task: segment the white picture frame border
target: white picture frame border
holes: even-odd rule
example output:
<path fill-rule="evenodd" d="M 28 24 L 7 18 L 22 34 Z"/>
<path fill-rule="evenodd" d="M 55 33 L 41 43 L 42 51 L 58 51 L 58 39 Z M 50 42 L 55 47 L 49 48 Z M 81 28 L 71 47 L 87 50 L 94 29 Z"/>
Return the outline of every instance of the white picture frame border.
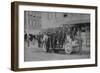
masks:
<path fill-rule="evenodd" d="M 18 53 L 19 51 L 18 58 L 19 68 L 28 68 L 43 67 L 47 67 L 58 66 L 62 66 L 67 65 L 65 66 L 69 65 L 68 66 L 74 65 L 78 65 L 91 64 L 95 64 L 95 45 L 96 47 L 95 41 L 95 37 L 96 39 L 95 34 L 95 21 L 96 23 L 95 19 L 96 19 L 95 17 L 96 13 L 95 15 L 95 10 L 91 9 L 77 8 L 71 8 L 67 7 L 69 8 L 65 7 L 67 8 L 57 7 L 53 7 L 39 6 L 31 5 L 33 6 L 23 5 L 19 5 L 19 10 L 18 14 L 19 12 L 19 16 L 18 20 L 19 18 L 19 24 L 18 22 L 19 26 L 19 30 L 18 28 L 19 32 L 19 36 L 17 37 L 19 37 L 18 41 L 19 39 L 19 44 L 18 48 L 19 46 L 19 50 Z M 91 23 L 90 21 L 91 25 L 91 50 L 90 50 L 91 52 L 90 59 L 81 59 L 67 60 L 63 60 L 47 61 L 38 61 L 34 62 L 36 61 L 30 62 L 24 62 L 24 11 L 28 10 L 26 11 L 30 10 L 28 11 L 43 11 L 50 12 L 48 11 L 53 12 L 62 12 L 77 13 L 87 13 L 85 14 L 89 13 L 91 16 L 91 21 L 90 19 Z"/>

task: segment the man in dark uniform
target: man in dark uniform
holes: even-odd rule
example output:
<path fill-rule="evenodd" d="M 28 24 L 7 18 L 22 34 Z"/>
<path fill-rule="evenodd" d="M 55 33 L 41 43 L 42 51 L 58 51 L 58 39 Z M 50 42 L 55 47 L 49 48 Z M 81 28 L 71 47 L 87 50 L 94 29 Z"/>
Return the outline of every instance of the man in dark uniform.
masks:
<path fill-rule="evenodd" d="M 66 35 L 65 31 L 62 31 L 61 34 L 61 39 L 60 37 L 61 41 L 61 46 L 62 48 L 65 41 Z"/>
<path fill-rule="evenodd" d="M 51 36 L 51 43 L 52 49 L 55 49 L 56 47 L 56 41 L 57 43 L 56 36 L 56 32 L 53 32 Z"/>
<path fill-rule="evenodd" d="M 46 48 L 46 52 L 50 52 L 50 40 L 49 33 L 47 33 L 45 34 L 47 38 L 46 38 L 45 42 Z"/>

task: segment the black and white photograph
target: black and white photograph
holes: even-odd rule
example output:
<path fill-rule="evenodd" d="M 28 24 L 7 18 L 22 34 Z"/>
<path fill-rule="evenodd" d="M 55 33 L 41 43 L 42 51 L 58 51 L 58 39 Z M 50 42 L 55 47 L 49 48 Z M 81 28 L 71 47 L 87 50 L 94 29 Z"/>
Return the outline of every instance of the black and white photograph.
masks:
<path fill-rule="evenodd" d="M 76 13 L 70 13 L 52 12 L 34 11 L 24 11 L 24 61 L 40 61 L 57 60 L 64 60 L 81 59 L 86 59 L 90 58 L 90 41 L 90 28 L 91 24 L 90 23 L 90 14 Z"/>
<path fill-rule="evenodd" d="M 12 17 L 11 22 L 12 20 L 11 27 L 12 40 L 11 58 L 11 66 L 12 70 L 17 71 L 36 70 L 52 69 L 67 68 L 84 67 L 88 67 L 97 66 L 97 7 L 93 6 L 72 5 L 62 4 L 56 4 L 42 3 L 22 2 L 13 2 L 11 12 L 12 12 L 11 17 Z"/>

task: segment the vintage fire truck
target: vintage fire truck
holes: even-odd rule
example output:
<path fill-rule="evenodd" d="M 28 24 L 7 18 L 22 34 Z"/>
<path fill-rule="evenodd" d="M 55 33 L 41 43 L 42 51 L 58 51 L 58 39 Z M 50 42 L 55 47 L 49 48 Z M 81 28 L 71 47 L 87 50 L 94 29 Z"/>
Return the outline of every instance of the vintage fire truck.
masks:
<path fill-rule="evenodd" d="M 46 41 L 43 45 L 43 49 L 44 47 L 48 53 L 49 52 L 53 51 L 54 52 L 63 51 L 67 54 L 71 54 L 73 52 L 79 52 L 79 51 L 82 47 L 82 43 L 79 33 L 81 32 L 77 32 L 77 36 L 76 34 L 73 39 L 72 39 L 70 34 L 72 33 L 67 34 L 69 33 L 65 32 L 64 33 L 59 30 L 60 31 L 53 33 L 55 32 L 49 32 L 51 33 L 46 32 L 48 33 L 44 35 L 47 36 L 47 40 Z"/>

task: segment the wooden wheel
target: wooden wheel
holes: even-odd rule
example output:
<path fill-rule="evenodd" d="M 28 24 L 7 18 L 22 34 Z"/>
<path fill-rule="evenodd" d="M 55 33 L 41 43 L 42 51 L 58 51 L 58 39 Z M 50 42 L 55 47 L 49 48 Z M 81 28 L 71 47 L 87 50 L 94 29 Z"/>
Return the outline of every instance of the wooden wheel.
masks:
<path fill-rule="evenodd" d="M 72 50 L 72 45 L 70 44 L 66 44 L 64 47 L 65 53 L 67 54 L 71 54 L 71 53 L 73 49 Z"/>

